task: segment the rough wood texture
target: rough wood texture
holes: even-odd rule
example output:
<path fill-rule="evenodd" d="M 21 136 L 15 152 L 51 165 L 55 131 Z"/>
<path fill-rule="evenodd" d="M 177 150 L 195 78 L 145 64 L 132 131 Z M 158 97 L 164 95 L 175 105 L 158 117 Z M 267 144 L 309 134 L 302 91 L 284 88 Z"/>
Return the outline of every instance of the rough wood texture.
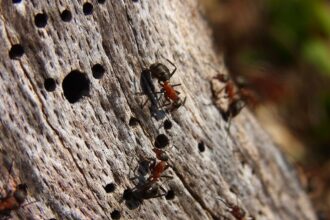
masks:
<path fill-rule="evenodd" d="M 123 219 L 234 219 L 219 198 L 240 206 L 257 219 L 315 219 L 311 205 L 297 179 L 295 172 L 287 162 L 269 137 L 245 108 L 233 122 L 230 136 L 225 129 L 227 125 L 213 103 L 210 81 L 218 72 L 207 63 L 216 66 L 220 71 L 226 71 L 223 62 L 217 63 L 209 30 L 196 0 L 158 0 L 152 1 L 106 0 L 104 5 L 92 0 L 93 15 L 83 15 L 83 1 L 72 1 L 66 0 L 50 1 L 24 0 L 16 5 L 9 0 L 1 0 L 0 5 L 0 112 L 1 188 L 4 196 L 6 187 L 13 188 L 15 184 L 25 182 L 28 186 L 28 201 L 39 201 L 11 213 L 13 217 L 27 219 L 108 219 L 114 210 L 119 210 Z M 179 89 L 187 99 L 185 106 L 167 116 L 173 121 L 173 128 L 165 132 L 161 122 L 151 118 L 148 108 L 140 109 L 142 98 L 135 94 L 134 81 L 138 86 L 141 70 L 156 61 L 166 62 L 160 54 L 174 62 L 179 69 L 170 81 L 183 84 Z M 130 210 L 122 200 L 123 189 L 134 186 L 128 175 L 133 171 L 142 157 L 154 157 L 152 150 L 155 138 L 158 133 L 166 133 L 174 147 L 168 149 L 172 167 L 166 173 L 175 176 L 172 180 L 159 182 L 165 189 L 175 189 L 176 195 L 174 200 L 159 198 L 147 200 L 138 208 Z M 89 94 L 72 104 L 65 98 L 62 85 L 64 79 L 71 70 L 79 70 L 89 79 Z M 21 57 L 10 59 L 9 52 L 13 44 L 21 44 L 25 52 Z M 49 16 L 47 24 L 43 29 L 35 26 L 35 15 L 43 12 Z M 102 79 L 93 78 L 91 67 L 97 63 L 102 64 L 106 71 Z M 54 92 L 45 91 L 44 82 L 48 77 L 56 80 L 56 87 Z M 60 14 L 65 8 L 72 12 L 72 19 L 69 23 L 61 20 Z M 113 193 L 107 194 L 102 186 L 113 181 L 117 187 Z M 132 127 L 127 124 L 132 116 L 141 120 L 140 125 Z M 199 152 L 197 145 L 204 141 L 206 148 L 205 152 Z M 14 168 L 8 181 L 8 167 L 12 160 Z"/>

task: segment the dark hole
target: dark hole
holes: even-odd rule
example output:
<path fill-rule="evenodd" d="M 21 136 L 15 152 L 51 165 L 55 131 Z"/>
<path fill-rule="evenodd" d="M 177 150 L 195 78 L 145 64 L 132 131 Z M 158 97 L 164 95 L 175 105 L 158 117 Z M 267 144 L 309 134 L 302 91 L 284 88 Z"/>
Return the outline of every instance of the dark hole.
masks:
<path fill-rule="evenodd" d="M 172 128 L 172 122 L 168 119 L 167 118 L 164 122 L 164 129 L 166 129 L 167 130 Z"/>
<path fill-rule="evenodd" d="M 111 218 L 114 219 L 120 219 L 121 215 L 120 211 L 116 210 L 114 210 L 111 214 Z"/>
<path fill-rule="evenodd" d="M 50 92 L 54 91 L 56 87 L 56 83 L 54 79 L 53 78 L 49 78 L 44 81 L 44 86 L 46 90 Z"/>
<path fill-rule="evenodd" d="M 66 98 L 70 103 L 74 103 L 84 96 L 89 94 L 89 83 L 90 83 L 87 77 L 82 73 L 77 70 L 72 70 L 64 79 L 62 85 L 64 93 L 64 95 Z"/>
<path fill-rule="evenodd" d="M 237 187 L 234 185 L 229 188 L 230 192 L 232 192 L 234 194 L 238 194 L 237 191 L 238 193 Z"/>
<path fill-rule="evenodd" d="M 44 13 L 38 13 L 35 17 L 35 24 L 38 28 L 42 28 L 46 26 L 47 24 L 48 16 Z"/>
<path fill-rule="evenodd" d="M 51 220 L 57 220 L 54 218 L 50 218 L 52 219 L 48 219 Z"/>
<path fill-rule="evenodd" d="M 13 45 L 9 52 L 9 57 L 12 59 L 20 58 L 24 53 L 24 49 L 20 44 L 16 44 L 14 45 Z"/>
<path fill-rule="evenodd" d="M 105 186 L 104 187 L 104 188 L 107 193 L 111 193 L 112 192 L 116 189 L 116 185 L 114 183 L 110 183 Z"/>
<path fill-rule="evenodd" d="M 200 152 L 204 152 L 205 151 L 205 147 L 204 142 L 200 142 L 199 144 L 198 142 L 198 148 Z"/>
<path fill-rule="evenodd" d="M 99 5 L 100 4 L 104 4 L 105 2 L 105 0 L 98 0 Z"/>
<path fill-rule="evenodd" d="M 93 5 L 91 3 L 87 2 L 83 4 L 83 11 L 84 15 L 91 15 L 93 11 Z"/>
<path fill-rule="evenodd" d="M 103 74 L 104 76 L 105 70 L 101 64 L 95 64 L 92 68 L 93 77 L 97 79 L 98 79 L 102 78 Z"/>
<path fill-rule="evenodd" d="M 20 0 L 14 0 L 12 1 L 14 4 L 19 3 L 22 1 Z"/>
<path fill-rule="evenodd" d="M 123 195 L 123 199 L 126 200 L 131 200 L 133 197 L 133 193 L 131 189 L 126 189 L 125 191 L 124 189 Z"/>
<path fill-rule="evenodd" d="M 131 117 L 129 121 L 129 126 L 133 126 L 131 127 L 136 126 L 140 123 L 139 119 L 135 118 L 136 117 Z"/>
<path fill-rule="evenodd" d="M 131 0 L 134 2 L 138 2 L 138 0 Z"/>
<path fill-rule="evenodd" d="M 72 15 L 70 11 L 66 9 L 63 11 L 62 11 L 60 16 L 62 20 L 62 21 L 67 22 L 71 21 L 72 17 Z"/>
<path fill-rule="evenodd" d="M 156 139 L 154 144 L 156 148 L 162 148 L 166 147 L 169 143 L 169 140 L 167 136 L 163 134 L 159 134 L 156 138 Z"/>
<path fill-rule="evenodd" d="M 169 190 L 166 194 L 165 198 L 168 200 L 171 200 L 175 198 L 175 194 L 174 190 Z"/>
<path fill-rule="evenodd" d="M 221 113 L 223 120 L 225 120 L 227 123 L 230 117 L 230 111 L 229 110 L 227 111 L 223 111 L 223 110 L 219 113 Z"/>

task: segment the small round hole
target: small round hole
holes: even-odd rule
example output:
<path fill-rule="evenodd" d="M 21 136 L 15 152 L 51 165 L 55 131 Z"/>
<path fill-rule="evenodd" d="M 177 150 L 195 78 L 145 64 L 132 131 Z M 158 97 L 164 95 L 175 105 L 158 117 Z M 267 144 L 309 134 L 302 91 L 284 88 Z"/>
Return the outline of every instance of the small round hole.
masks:
<path fill-rule="evenodd" d="M 107 193 L 111 193 L 111 192 L 115 191 L 116 187 L 117 186 L 113 183 L 110 183 L 105 186 L 104 187 L 104 188 Z"/>
<path fill-rule="evenodd" d="M 17 44 L 13 45 L 9 52 L 9 57 L 12 59 L 16 59 L 21 57 L 24 53 L 24 49 L 20 44 Z"/>
<path fill-rule="evenodd" d="M 93 77 L 97 79 L 98 79 L 102 78 L 105 72 L 105 70 L 101 64 L 95 64 L 92 68 Z"/>
<path fill-rule="evenodd" d="M 63 91 L 64 91 L 64 95 L 69 102 L 73 103 L 77 102 L 80 98 L 89 94 L 89 85 L 90 81 L 89 80 L 84 73 L 82 73 L 77 70 L 73 70 L 65 77 L 62 83 Z"/>
<path fill-rule="evenodd" d="M 111 218 L 114 219 L 120 219 L 121 215 L 120 211 L 116 210 L 114 210 L 111 214 Z"/>
<path fill-rule="evenodd" d="M 131 117 L 129 121 L 129 126 L 133 126 L 132 127 L 136 126 L 140 123 L 139 119 L 135 118 L 136 117 Z"/>
<path fill-rule="evenodd" d="M 200 142 L 199 144 L 198 142 L 198 148 L 200 152 L 204 152 L 205 150 L 205 146 L 204 142 Z"/>
<path fill-rule="evenodd" d="M 16 4 L 21 2 L 21 0 L 12 0 L 13 3 Z"/>
<path fill-rule="evenodd" d="M 48 17 L 47 14 L 43 13 L 38 13 L 35 17 L 35 24 L 38 28 L 42 28 L 46 26 L 47 24 Z"/>
<path fill-rule="evenodd" d="M 175 198 L 175 194 L 174 190 L 170 190 L 166 193 L 165 197 L 167 200 L 171 200 Z"/>
<path fill-rule="evenodd" d="M 99 5 L 100 4 L 104 4 L 105 2 L 105 0 L 98 0 Z"/>
<path fill-rule="evenodd" d="M 168 119 L 167 118 L 164 122 L 164 129 L 166 129 L 167 130 L 172 128 L 172 122 Z"/>
<path fill-rule="evenodd" d="M 134 2 L 138 2 L 138 0 L 131 0 Z"/>
<path fill-rule="evenodd" d="M 70 22 L 72 18 L 72 15 L 70 11 L 66 9 L 65 10 L 61 12 L 60 16 L 62 20 L 62 21 L 66 22 Z"/>
<path fill-rule="evenodd" d="M 167 136 L 163 134 L 159 134 L 156 138 L 156 139 L 154 144 L 156 148 L 162 148 L 166 147 L 169 143 L 169 140 Z"/>
<path fill-rule="evenodd" d="M 83 11 L 84 15 L 91 15 L 93 12 L 93 5 L 91 3 L 87 2 L 83 4 Z"/>
<path fill-rule="evenodd" d="M 47 91 L 50 92 L 54 91 L 56 87 L 56 83 L 54 79 L 53 78 L 49 78 L 44 81 L 44 86 Z"/>

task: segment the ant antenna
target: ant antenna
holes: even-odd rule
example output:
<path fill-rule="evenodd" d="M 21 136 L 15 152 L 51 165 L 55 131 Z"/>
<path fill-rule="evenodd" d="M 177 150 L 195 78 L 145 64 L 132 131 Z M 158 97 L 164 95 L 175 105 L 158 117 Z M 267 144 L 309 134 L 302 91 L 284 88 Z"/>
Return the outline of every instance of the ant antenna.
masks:
<path fill-rule="evenodd" d="M 38 200 L 34 200 L 34 201 L 29 202 L 21 206 L 21 208 L 23 208 L 29 205 L 39 202 Z"/>

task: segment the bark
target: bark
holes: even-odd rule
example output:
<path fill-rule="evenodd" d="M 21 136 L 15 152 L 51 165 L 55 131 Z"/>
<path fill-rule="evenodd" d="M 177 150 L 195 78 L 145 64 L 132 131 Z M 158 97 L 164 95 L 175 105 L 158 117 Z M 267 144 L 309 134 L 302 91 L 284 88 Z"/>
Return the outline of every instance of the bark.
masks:
<path fill-rule="evenodd" d="M 84 1 L 24 1 L 14 4 L 8 0 L 1 0 L 0 5 L 0 119 L 0 171 L 2 195 L 7 194 L 6 187 L 14 190 L 17 183 L 28 184 L 28 196 L 25 204 L 31 201 L 38 201 L 10 213 L 13 218 L 32 219 L 108 219 L 115 218 L 114 210 L 120 211 L 122 219 L 235 219 L 221 199 L 239 206 L 256 219 L 315 219 L 313 209 L 297 178 L 295 171 L 249 111 L 245 109 L 232 121 L 229 135 L 226 129 L 228 125 L 222 118 L 218 108 L 212 101 L 211 81 L 214 76 L 225 69 L 222 59 L 218 60 L 212 44 L 211 32 L 196 0 L 118 1 L 106 0 L 104 4 L 92 0 L 93 13 L 85 16 L 83 8 Z M 184 106 L 166 116 L 173 122 L 173 128 L 164 131 L 163 121 L 152 118 L 147 104 L 143 109 L 139 106 L 146 98 L 138 95 L 141 70 L 156 62 L 161 62 L 170 67 L 164 57 L 173 61 L 178 69 L 171 79 L 171 83 L 183 83 L 178 89 L 187 100 Z M 157 134 L 166 134 L 170 140 L 168 151 L 171 167 L 164 173 L 173 176 L 171 180 L 161 179 L 158 183 L 167 190 L 173 189 L 176 197 L 169 201 L 163 197 L 144 200 L 138 207 L 131 207 L 122 199 L 124 190 L 136 186 L 130 176 L 143 157 L 155 157 L 152 150 Z M 72 70 L 76 74 L 67 86 L 81 86 L 77 101 L 72 104 L 65 94 L 65 79 Z M 96 64 L 101 64 L 106 71 L 101 79 L 91 69 Z M 65 8 L 72 13 L 72 21 L 62 21 L 60 14 Z M 46 25 L 40 20 L 35 21 L 37 13 L 44 13 L 48 17 Z M 115 183 L 115 192 L 106 193 L 104 186 L 109 183 Z M 130 117 L 135 117 L 141 122 L 135 126 L 129 126 Z M 22 57 L 15 48 L 14 44 L 20 44 L 24 50 Z M 206 148 L 202 153 L 197 146 L 203 142 Z M 14 170 L 9 172 L 11 162 Z M 55 86 L 49 78 L 55 79 Z M 160 89 L 155 79 L 154 84 Z M 85 14 L 88 8 L 85 4 Z"/>

